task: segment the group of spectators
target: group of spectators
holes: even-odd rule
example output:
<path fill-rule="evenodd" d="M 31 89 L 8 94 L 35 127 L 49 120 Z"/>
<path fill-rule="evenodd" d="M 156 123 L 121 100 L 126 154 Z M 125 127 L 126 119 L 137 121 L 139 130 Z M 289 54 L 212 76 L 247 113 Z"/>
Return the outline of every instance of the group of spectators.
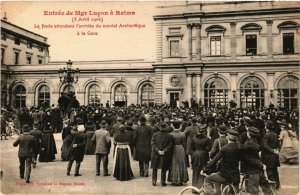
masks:
<path fill-rule="evenodd" d="M 55 141 L 52 133 L 62 132 L 63 141 L 61 159 L 68 161 L 67 175 L 70 175 L 72 164 L 76 160 L 75 176 L 80 176 L 79 169 L 85 155 L 96 154 L 96 175 L 100 176 L 100 162 L 103 161 L 103 176 L 109 176 L 108 165 L 108 155 L 113 147 L 114 162 L 113 175 L 117 180 L 128 180 L 134 177 L 131 167 L 131 156 L 139 162 L 140 177 L 148 177 L 151 161 L 152 175 L 152 185 L 156 186 L 157 178 L 157 170 L 161 168 L 161 185 L 166 186 L 166 180 L 175 185 L 182 185 L 189 181 L 187 168 L 191 166 L 193 170 L 192 181 L 193 186 L 200 188 L 204 185 L 208 195 L 214 190 L 218 192 L 222 183 L 231 183 L 238 185 L 240 178 L 240 173 L 245 173 L 248 178 L 248 193 L 257 194 L 259 185 L 263 188 L 264 193 L 267 194 L 268 187 L 264 182 L 264 166 L 269 180 L 276 181 L 276 188 L 281 189 L 277 167 L 282 163 L 293 164 L 298 162 L 299 111 L 271 107 L 259 109 L 255 108 L 229 108 L 225 107 L 213 108 L 207 108 L 200 106 L 189 108 L 180 108 L 172 107 L 165 105 L 156 107 L 134 106 L 125 107 L 79 106 L 70 109 L 59 106 L 45 109 L 37 108 L 15 110 L 9 109 L 2 111 L 1 120 L 1 134 L 5 135 L 2 124 L 13 121 L 15 128 L 24 129 L 41 129 L 40 144 L 40 149 L 35 153 L 40 155 L 40 162 L 48 162 L 55 159 L 56 149 Z M 211 174 L 205 178 L 202 173 Z M 36 155 L 32 162 L 36 162 Z"/>

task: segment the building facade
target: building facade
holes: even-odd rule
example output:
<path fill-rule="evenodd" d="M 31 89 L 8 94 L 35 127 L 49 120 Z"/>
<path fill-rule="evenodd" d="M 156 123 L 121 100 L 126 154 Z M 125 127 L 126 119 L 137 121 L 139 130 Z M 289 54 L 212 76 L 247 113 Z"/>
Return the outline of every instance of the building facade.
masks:
<path fill-rule="evenodd" d="M 155 15 L 157 44 L 156 53 L 156 62 L 153 66 L 155 70 L 155 102 L 167 101 L 172 102 L 179 100 L 192 98 L 196 101 L 206 106 L 226 105 L 231 100 L 235 101 L 239 107 L 265 107 L 272 103 L 277 107 L 294 108 L 299 107 L 299 38 L 300 6 L 299 2 L 224 2 L 220 3 L 187 3 L 183 5 L 166 6 L 158 8 L 159 15 Z"/>
<path fill-rule="evenodd" d="M 1 105 L 9 104 L 14 107 L 23 107 L 40 106 L 43 102 L 56 105 L 61 92 L 65 92 L 70 89 L 75 92 L 77 98 L 82 105 L 106 103 L 108 100 L 110 105 L 124 106 L 132 104 L 141 104 L 150 105 L 166 103 L 176 106 L 181 101 L 193 101 L 208 107 L 212 107 L 228 105 L 230 101 L 236 102 L 238 107 L 266 107 L 272 103 L 276 107 L 299 108 L 299 78 L 300 24 L 300 2 L 224 2 L 220 3 L 184 3 L 180 5 L 157 7 L 157 14 L 153 18 L 156 24 L 156 59 L 154 63 L 142 60 L 112 61 L 81 61 L 73 62 L 74 68 L 80 68 L 79 82 L 71 86 L 60 83 L 58 76 L 58 70 L 66 66 L 66 62 L 49 62 L 49 46 L 46 38 L 21 28 L 1 19 L 1 50 L 2 54 L 1 63 Z"/>

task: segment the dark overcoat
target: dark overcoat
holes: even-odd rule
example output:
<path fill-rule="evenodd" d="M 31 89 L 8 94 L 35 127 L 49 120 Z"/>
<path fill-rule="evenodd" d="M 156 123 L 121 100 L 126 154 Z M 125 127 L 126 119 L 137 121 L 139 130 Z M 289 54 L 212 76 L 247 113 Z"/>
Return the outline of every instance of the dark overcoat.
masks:
<path fill-rule="evenodd" d="M 152 131 L 153 131 L 151 127 L 144 124 L 141 124 L 141 125 L 137 127 L 134 133 L 133 138 L 133 142 L 135 149 L 135 154 L 134 156 L 136 161 L 150 161 L 151 157 L 151 145 Z"/>
<path fill-rule="evenodd" d="M 29 132 L 29 134 L 33 136 L 34 136 L 35 144 L 35 154 L 38 154 L 40 151 L 40 145 L 42 136 L 42 132 L 41 131 L 37 129 L 34 129 Z"/>
<path fill-rule="evenodd" d="M 228 144 L 221 148 L 220 152 L 216 155 L 208 165 L 207 167 L 210 168 L 214 165 L 221 159 L 221 161 L 219 171 L 221 175 L 225 180 L 229 182 L 233 182 L 234 184 L 238 184 L 240 181 L 240 174 L 239 170 L 240 154 L 239 147 L 237 143 L 228 143 Z"/>
<path fill-rule="evenodd" d="M 200 134 L 197 134 L 192 138 L 191 147 L 193 153 L 192 156 L 192 160 L 191 162 L 192 166 L 200 167 L 202 168 L 207 165 L 208 160 L 209 162 L 209 156 L 210 144 L 210 139 L 204 135 Z"/>
<path fill-rule="evenodd" d="M 275 148 L 276 149 L 279 150 L 280 146 L 279 145 L 278 135 L 276 133 L 269 131 L 268 131 L 263 138 L 262 150 L 261 155 L 262 162 L 266 165 L 267 168 L 275 168 L 279 166 L 280 166 L 279 155 L 278 155 L 273 152 Z"/>
<path fill-rule="evenodd" d="M 184 132 L 185 132 L 187 139 L 186 150 L 186 154 L 188 155 L 192 155 L 191 143 L 194 136 L 199 132 L 200 128 L 196 125 L 191 125 L 193 126 L 188 126 L 190 127 L 186 128 Z"/>
<path fill-rule="evenodd" d="M 151 141 L 152 150 L 151 159 L 151 168 L 154 169 L 160 169 L 167 170 L 170 168 L 172 161 L 172 153 L 174 145 L 174 140 L 171 134 L 170 134 L 162 129 L 162 130 L 158 132 L 153 134 Z M 158 151 L 163 151 L 164 153 L 164 155 L 159 155 Z"/>
<path fill-rule="evenodd" d="M 85 133 L 83 132 L 77 132 L 73 133 L 74 137 L 73 144 L 77 144 L 77 147 L 72 147 L 68 155 L 68 159 L 77 161 L 78 162 L 82 162 L 84 158 L 85 150 L 87 139 L 87 137 Z"/>

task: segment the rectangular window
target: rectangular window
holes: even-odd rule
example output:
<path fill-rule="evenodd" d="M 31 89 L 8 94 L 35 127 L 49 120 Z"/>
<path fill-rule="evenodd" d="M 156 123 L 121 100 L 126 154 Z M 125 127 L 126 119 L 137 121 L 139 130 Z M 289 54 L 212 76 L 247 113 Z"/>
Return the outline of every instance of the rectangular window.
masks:
<path fill-rule="evenodd" d="M 43 62 L 42 58 L 41 60 L 40 58 L 38 61 L 39 64 L 42 64 Z"/>
<path fill-rule="evenodd" d="M 221 36 L 213 36 L 211 37 L 210 38 L 210 55 L 221 55 Z"/>
<path fill-rule="evenodd" d="M 293 54 L 294 52 L 294 33 L 283 33 L 283 53 L 286 54 Z"/>
<path fill-rule="evenodd" d="M 4 48 L 1 48 L 1 64 L 4 64 L 4 60 L 5 50 Z"/>
<path fill-rule="evenodd" d="M 27 64 L 31 64 L 31 61 L 32 57 L 31 56 L 27 56 Z"/>
<path fill-rule="evenodd" d="M 257 35 L 246 35 L 246 55 L 256 55 L 257 53 Z"/>
<path fill-rule="evenodd" d="M 15 38 L 14 42 L 16 45 L 20 45 L 20 39 L 19 38 Z"/>
<path fill-rule="evenodd" d="M 39 47 L 39 51 L 42 52 L 44 51 L 43 47 Z"/>
<path fill-rule="evenodd" d="M 179 40 L 172 40 L 174 41 L 170 41 L 170 57 L 178 57 L 180 56 L 179 49 Z"/>
<path fill-rule="evenodd" d="M 19 53 L 17 52 L 15 52 L 15 64 L 19 64 Z"/>

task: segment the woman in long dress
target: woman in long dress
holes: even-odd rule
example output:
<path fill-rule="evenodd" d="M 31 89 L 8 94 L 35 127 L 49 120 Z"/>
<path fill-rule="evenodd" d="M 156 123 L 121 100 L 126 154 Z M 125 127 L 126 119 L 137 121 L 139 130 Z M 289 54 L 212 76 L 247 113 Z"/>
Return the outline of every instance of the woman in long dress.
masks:
<path fill-rule="evenodd" d="M 285 120 L 282 120 L 279 124 L 281 128 L 281 132 L 280 133 L 279 138 L 281 141 L 281 147 L 279 155 L 280 162 L 286 164 L 298 164 L 298 144 L 293 143 L 295 142 L 299 143 L 298 142 L 296 138 L 298 136 L 293 131 L 289 130 L 288 129 L 288 125 Z"/>
<path fill-rule="evenodd" d="M 184 132 L 181 132 L 180 125 L 181 127 L 181 122 L 179 121 L 174 121 L 173 123 L 174 131 L 170 134 L 173 136 L 174 140 L 174 147 L 173 151 L 172 160 L 171 170 L 169 176 L 168 181 L 177 186 L 187 182 L 189 180 L 186 162 L 185 155 L 186 136 Z"/>
<path fill-rule="evenodd" d="M 92 142 L 92 138 L 95 132 L 96 128 L 96 126 L 93 121 L 89 120 L 91 121 L 88 121 L 85 127 L 86 134 L 87 138 L 87 143 L 85 149 L 85 154 L 88 155 L 93 155 L 95 154 L 95 150 L 96 146 L 94 142 Z"/>
<path fill-rule="evenodd" d="M 45 128 L 42 133 L 41 145 L 41 149 L 39 157 L 39 162 L 50 162 L 54 160 L 55 158 L 55 154 L 57 154 L 57 151 L 55 142 L 50 122 L 45 125 Z"/>
<path fill-rule="evenodd" d="M 125 128 L 124 124 L 119 126 L 119 131 L 116 135 L 114 139 L 115 149 L 114 161 L 113 176 L 118 180 L 119 180 L 123 181 L 132 179 L 134 176 L 131 168 L 131 164 L 130 160 L 131 156 L 130 144 L 131 140 L 130 135 L 125 133 Z"/>

